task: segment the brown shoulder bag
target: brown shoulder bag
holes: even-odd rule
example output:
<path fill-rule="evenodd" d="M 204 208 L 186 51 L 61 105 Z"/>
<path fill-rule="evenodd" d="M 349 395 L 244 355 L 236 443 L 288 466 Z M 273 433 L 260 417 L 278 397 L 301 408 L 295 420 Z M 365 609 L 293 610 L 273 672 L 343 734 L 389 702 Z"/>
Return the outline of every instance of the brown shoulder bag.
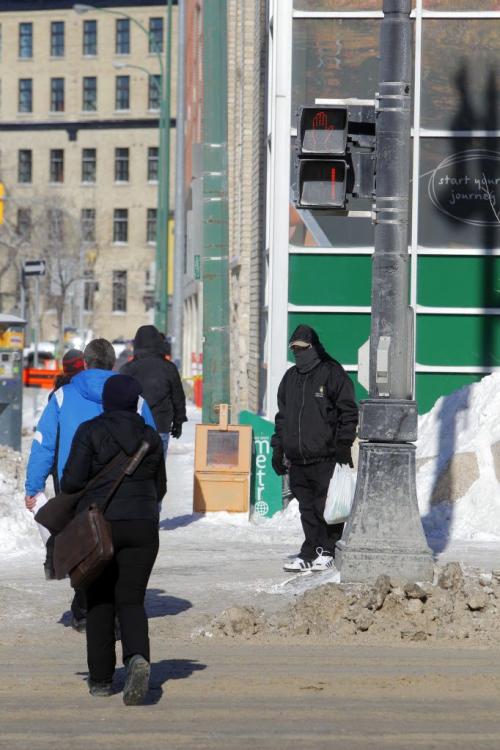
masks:
<path fill-rule="evenodd" d="M 102 505 L 93 504 L 83 511 L 77 514 L 73 520 L 55 537 L 54 554 L 54 566 L 57 579 L 62 579 L 69 574 L 72 587 L 76 589 L 85 589 L 98 577 L 112 558 L 114 553 L 111 530 L 111 526 L 104 516 L 105 512 L 124 477 L 132 475 L 150 448 L 150 444 L 144 440 L 137 452 L 127 461 Z"/>

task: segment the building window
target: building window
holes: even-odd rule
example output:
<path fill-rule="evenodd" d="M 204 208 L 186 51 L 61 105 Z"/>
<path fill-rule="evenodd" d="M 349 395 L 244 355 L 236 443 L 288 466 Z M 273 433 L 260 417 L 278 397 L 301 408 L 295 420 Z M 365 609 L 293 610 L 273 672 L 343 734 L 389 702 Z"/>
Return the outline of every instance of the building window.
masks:
<path fill-rule="evenodd" d="M 128 209 L 114 209 L 113 228 L 113 243 L 128 243 Z"/>
<path fill-rule="evenodd" d="M 96 239 L 96 214 L 95 209 L 91 208 L 89 209 L 81 209 L 81 230 L 83 243 L 95 243 Z"/>
<path fill-rule="evenodd" d="M 163 52 L 163 18 L 159 17 L 149 19 L 149 53 Z"/>
<path fill-rule="evenodd" d="M 32 183 L 32 151 L 27 149 L 23 149 L 18 151 L 18 182 L 23 183 Z"/>
<path fill-rule="evenodd" d="M 96 179 L 96 148 L 84 148 L 82 151 L 82 183 L 95 183 Z"/>
<path fill-rule="evenodd" d="M 32 78 L 28 79 L 19 79 L 18 104 L 18 111 L 21 113 L 32 113 Z"/>
<path fill-rule="evenodd" d="M 32 226 L 31 215 L 31 208 L 19 208 L 17 212 L 17 232 L 20 237 L 25 241 L 29 241 L 31 238 L 31 230 Z"/>
<path fill-rule="evenodd" d="M 112 312 L 127 312 L 127 270 L 118 270 L 113 272 L 112 291 Z"/>
<path fill-rule="evenodd" d="M 115 182 L 129 182 L 129 148 L 115 148 Z"/>
<path fill-rule="evenodd" d="M 50 112 L 64 112 L 64 78 L 51 78 L 51 93 Z"/>
<path fill-rule="evenodd" d="M 97 107 L 97 77 L 83 77 L 83 101 L 82 105 L 83 111 L 96 111 Z"/>
<path fill-rule="evenodd" d="M 64 235 L 63 228 L 63 212 L 59 209 L 49 209 L 47 213 L 47 218 L 48 240 L 52 243 L 62 243 Z"/>
<path fill-rule="evenodd" d="M 64 151 L 61 149 L 50 149 L 50 183 L 62 183 L 64 180 Z"/>
<path fill-rule="evenodd" d="M 33 26 L 31 22 L 24 22 L 19 24 L 19 58 L 28 59 L 33 57 Z"/>
<path fill-rule="evenodd" d="M 148 147 L 148 165 L 147 169 L 148 179 L 149 182 L 157 182 L 158 180 L 159 151 L 158 147 Z"/>
<path fill-rule="evenodd" d="M 65 33 L 64 22 L 60 21 L 51 22 L 51 30 L 50 53 L 52 57 L 63 57 L 65 49 Z"/>
<path fill-rule="evenodd" d="M 83 26 L 83 54 L 86 56 L 97 56 L 97 20 L 85 20 Z"/>
<path fill-rule="evenodd" d="M 148 101 L 148 109 L 156 111 L 160 109 L 161 93 L 161 75 L 157 74 L 149 74 Z"/>
<path fill-rule="evenodd" d="M 147 208 L 147 242 L 153 244 L 156 242 L 157 230 L 157 208 Z"/>
<path fill-rule="evenodd" d="M 116 84 L 115 107 L 116 110 L 128 110 L 130 107 L 130 76 L 121 75 L 116 77 Z"/>
<path fill-rule="evenodd" d="M 130 21 L 127 19 L 116 19 L 116 37 L 115 50 L 116 54 L 130 54 Z"/>
<path fill-rule="evenodd" d="M 98 284 L 95 279 L 94 271 L 90 270 L 86 270 L 84 273 L 84 312 L 91 312 L 94 310 L 95 300 L 95 294 L 98 289 Z"/>

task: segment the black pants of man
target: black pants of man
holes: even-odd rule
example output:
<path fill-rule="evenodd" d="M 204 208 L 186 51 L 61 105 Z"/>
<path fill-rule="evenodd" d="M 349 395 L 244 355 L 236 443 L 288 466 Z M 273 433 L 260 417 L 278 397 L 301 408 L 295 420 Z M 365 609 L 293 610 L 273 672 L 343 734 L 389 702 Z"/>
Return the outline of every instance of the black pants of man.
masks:
<path fill-rule="evenodd" d="M 159 545 L 158 522 L 150 520 L 111 521 L 112 534 L 115 553 L 113 559 L 100 576 L 87 590 L 87 655 L 90 678 L 95 681 L 111 682 L 116 665 L 115 642 L 115 613 L 120 623 L 123 657 L 125 666 L 132 655 L 139 654 L 150 662 L 150 655 L 147 617 L 144 606 L 145 593 L 151 571 L 157 555 Z"/>
<path fill-rule="evenodd" d="M 290 486 L 291 491 L 298 501 L 302 525 L 305 537 L 299 556 L 306 561 L 311 561 L 317 557 L 317 549 L 322 548 L 324 552 L 334 556 L 336 542 L 341 538 L 344 527 L 343 523 L 331 525 L 326 524 L 323 516 L 328 488 L 335 466 L 335 461 L 326 461 L 305 465 L 291 465 L 289 470 Z"/>

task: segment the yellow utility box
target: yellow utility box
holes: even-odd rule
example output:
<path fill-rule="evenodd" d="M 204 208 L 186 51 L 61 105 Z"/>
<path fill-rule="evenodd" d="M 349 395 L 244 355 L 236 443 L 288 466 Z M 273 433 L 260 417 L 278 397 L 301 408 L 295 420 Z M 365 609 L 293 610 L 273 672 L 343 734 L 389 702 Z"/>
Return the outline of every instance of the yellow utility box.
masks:
<path fill-rule="evenodd" d="M 219 424 L 210 425 L 202 424 L 196 425 L 195 448 L 195 466 L 193 504 L 195 512 L 223 511 L 234 512 L 249 512 L 252 439 L 252 427 L 245 425 L 228 425 L 229 408 L 227 404 L 220 404 Z"/>

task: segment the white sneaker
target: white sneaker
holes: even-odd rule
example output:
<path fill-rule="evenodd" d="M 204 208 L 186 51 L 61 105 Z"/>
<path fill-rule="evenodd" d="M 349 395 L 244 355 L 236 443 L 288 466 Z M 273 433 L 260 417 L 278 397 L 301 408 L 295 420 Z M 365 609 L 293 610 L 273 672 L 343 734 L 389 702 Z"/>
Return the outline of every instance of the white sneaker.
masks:
<path fill-rule="evenodd" d="M 325 571 L 334 567 L 334 560 L 333 556 L 329 554 L 324 552 L 323 548 L 317 548 L 316 550 L 318 557 L 313 561 L 311 569 L 314 572 L 320 572 Z"/>
<path fill-rule="evenodd" d="M 296 558 L 283 566 L 283 570 L 291 572 L 301 572 L 312 569 L 313 563 L 310 561 L 304 561 L 301 557 L 296 557 Z"/>

